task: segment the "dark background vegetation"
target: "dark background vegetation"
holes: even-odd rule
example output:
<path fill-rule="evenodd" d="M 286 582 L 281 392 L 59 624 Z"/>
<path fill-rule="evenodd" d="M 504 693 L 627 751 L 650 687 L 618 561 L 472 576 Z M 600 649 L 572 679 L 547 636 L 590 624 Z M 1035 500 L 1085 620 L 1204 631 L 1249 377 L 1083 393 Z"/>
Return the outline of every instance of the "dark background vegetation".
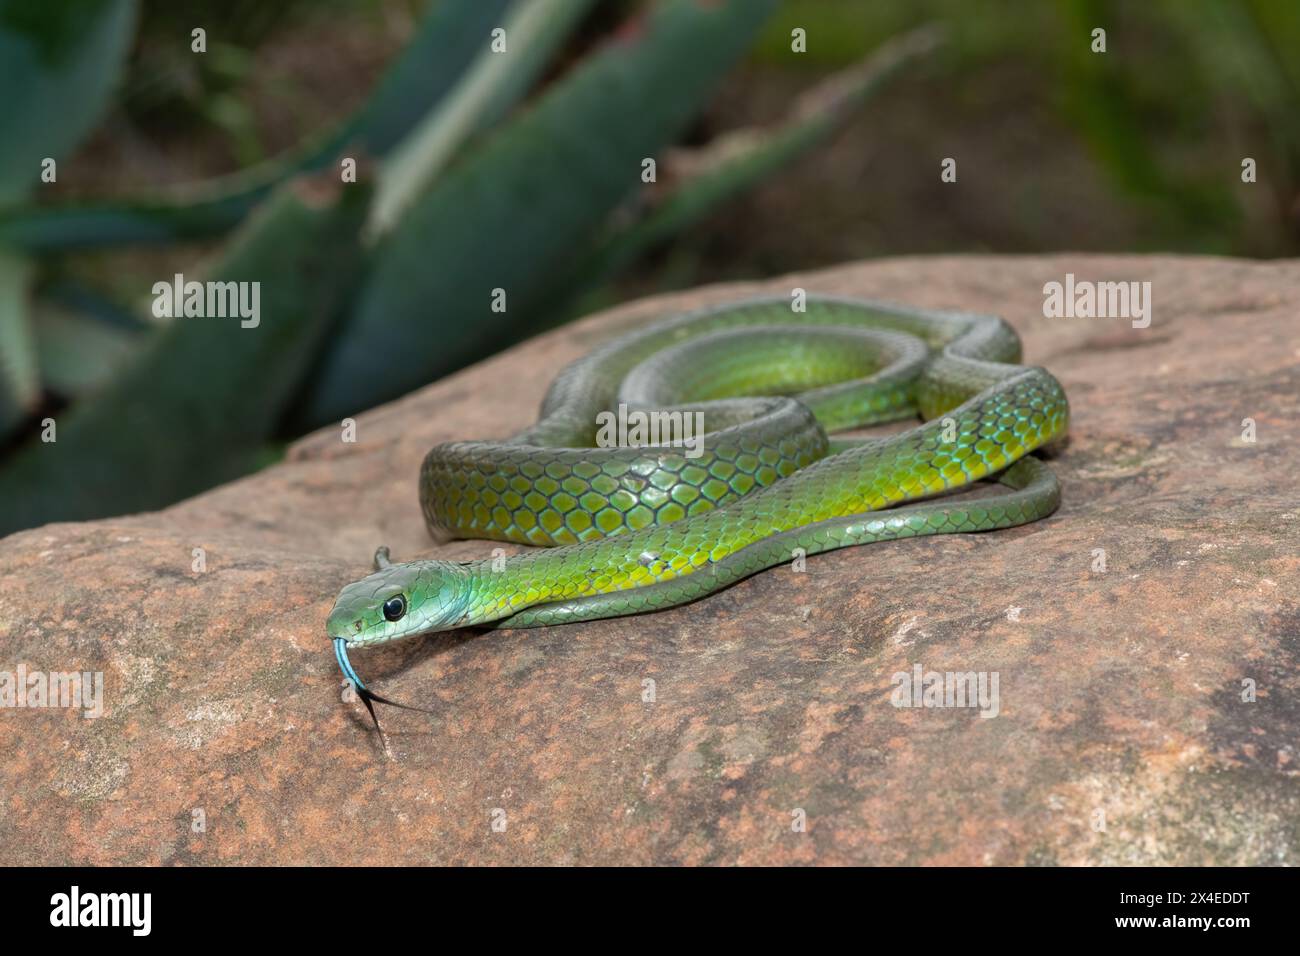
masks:
<path fill-rule="evenodd" d="M 847 111 L 814 147 L 801 149 L 671 233 L 562 301 L 549 294 L 427 372 L 431 378 L 583 311 L 642 294 L 725 279 L 753 278 L 869 257 L 957 252 L 1166 251 L 1260 257 L 1294 256 L 1300 248 L 1300 56 L 1300 2 L 1285 0 L 791 0 L 778 4 L 731 69 L 672 138 L 679 151 L 705 150 L 729 131 L 778 123 L 804 91 L 920 26 L 938 26 L 944 39 Z M 419 0 L 141 0 L 125 64 L 93 129 L 60 163 L 57 184 L 36 186 L 23 202 L 38 210 L 158 193 L 274 161 L 366 103 L 376 83 L 415 34 L 430 5 Z M 88 248 L 27 248 L 6 237 L 0 202 L 0 257 L 12 241 L 40 342 L 41 382 L 0 419 L 0 532 L 58 517 L 88 516 L 161 504 L 273 459 L 284 441 L 333 417 L 394 396 L 378 392 L 315 406 L 286 394 L 242 412 L 274 420 L 241 444 L 217 426 L 196 436 L 210 451 L 152 457 L 129 447 L 129 431 L 182 442 L 185 425 L 143 412 L 113 435 L 92 422 L 82 429 L 102 436 L 61 461 L 31 451 L 42 418 L 93 420 L 91 409 L 115 402 L 133 411 L 172 403 L 168 395 L 120 384 L 131 368 L 174 363 L 138 306 L 155 280 L 231 257 L 227 232 L 178 235 L 170 241 L 96 243 Z M 564 38 L 512 113 L 521 115 L 610 44 L 638 35 L 651 2 L 598 1 Z M 0 25 L 88 16 L 102 6 L 91 0 L 55 4 L 0 0 Z M 60 477 L 75 469 L 95 490 L 74 506 Z M 276 374 L 246 356 L 218 369 L 227 376 Z M 198 24 L 208 32 L 208 54 L 193 56 L 188 32 Z M 958 162 L 958 183 L 942 185 L 938 171 L 945 156 Z M 351 309 L 358 293 L 350 285 L 322 309 Z M 808 53 L 790 52 L 792 28 L 807 30 Z M 1241 182 L 1242 158 L 1258 161 L 1258 183 Z M 1089 49 L 1094 27 L 1107 29 L 1107 53 Z M 612 222 L 638 214 L 635 197 L 613 212 Z M 294 373 L 310 386 L 320 370 L 305 361 Z M 6 337 L 0 372 L 20 362 Z M 157 489 L 141 494 L 140 468 Z M 167 481 L 168 468 L 188 477 Z"/>
<path fill-rule="evenodd" d="M 786 0 L 772 16 L 749 57 L 731 74 L 689 134 L 698 143 L 726 129 L 774 120 L 803 88 L 914 26 L 942 23 L 949 39 L 927 68 L 910 71 L 885 88 L 833 140 L 752 192 L 719 209 L 667 254 L 637 268 L 636 284 L 660 287 L 769 274 L 867 257 L 956 252 L 1169 251 L 1262 257 L 1295 256 L 1300 242 L 1300 2 L 1280 0 Z M 103 130 L 79 152 L 67 189 L 100 192 L 182 182 L 230 171 L 275 154 L 360 102 L 386 62 L 400 47 L 425 4 L 411 0 L 319 0 L 170 2 L 149 0 L 121 104 Z M 571 60 L 637 8 L 631 1 L 599 3 L 565 53 Z M 197 21 L 224 36 L 207 61 L 197 61 L 173 38 Z M 939 161 L 950 155 L 960 162 L 956 188 L 937 188 Z M 1240 160 L 1249 155 L 1259 162 L 1259 188 L 1241 188 Z M 1092 55 L 1088 36 L 1095 25 L 1108 30 L 1108 55 Z M 798 25 L 811 36 L 806 55 L 790 54 L 790 30 Z"/>

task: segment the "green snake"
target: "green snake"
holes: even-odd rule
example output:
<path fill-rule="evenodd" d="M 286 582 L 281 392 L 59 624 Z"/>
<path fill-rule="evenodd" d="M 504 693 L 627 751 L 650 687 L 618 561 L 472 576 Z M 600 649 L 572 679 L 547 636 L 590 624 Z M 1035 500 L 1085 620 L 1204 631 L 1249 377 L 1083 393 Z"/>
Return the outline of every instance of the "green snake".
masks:
<path fill-rule="evenodd" d="M 781 562 L 838 548 L 912 536 L 1005 528 L 1044 518 L 1059 504 L 1059 483 L 1048 468 L 1028 453 L 1066 434 L 1069 411 L 1064 389 L 1046 369 L 1020 365 L 1021 343 L 1011 326 L 994 316 L 915 310 L 892 304 L 824 296 L 750 298 L 668 318 L 622 336 L 566 367 L 552 383 L 536 424 L 511 440 L 443 443 L 429 451 L 420 473 L 421 504 L 429 530 L 545 546 L 511 556 L 467 562 L 428 560 L 392 564 L 380 548 L 374 573 L 343 588 L 326 623 L 342 672 L 373 714 L 372 700 L 394 703 L 367 690 L 348 661 L 348 650 L 427 633 L 475 625 L 530 627 L 641 613 L 685 604 Z M 684 426 L 703 418 L 704 438 L 679 430 L 656 444 L 608 445 L 610 418 L 622 405 L 623 420 Z M 888 437 L 862 440 L 831 439 L 828 433 L 917 415 L 925 423 Z M 994 496 L 938 496 L 990 476 L 1003 486 Z"/>

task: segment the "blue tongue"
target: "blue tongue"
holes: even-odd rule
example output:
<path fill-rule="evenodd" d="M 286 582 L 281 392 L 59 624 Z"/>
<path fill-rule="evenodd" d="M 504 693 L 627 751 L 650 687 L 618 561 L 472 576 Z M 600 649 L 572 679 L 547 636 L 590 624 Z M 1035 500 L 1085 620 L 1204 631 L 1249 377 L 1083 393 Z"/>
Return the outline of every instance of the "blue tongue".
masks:
<path fill-rule="evenodd" d="M 377 730 L 383 735 L 373 704 L 377 702 L 398 708 L 424 713 L 434 714 L 434 710 L 401 703 L 370 691 L 354 670 L 347 655 L 346 639 L 337 637 L 334 641 L 336 658 L 343 674 L 352 684 L 353 688 L 368 710 Z"/>
<path fill-rule="evenodd" d="M 365 691 L 366 687 L 354 670 L 347 656 L 346 639 L 337 637 L 334 642 L 336 658 L 343 674 L 353 685 L 357 691 Z"/>

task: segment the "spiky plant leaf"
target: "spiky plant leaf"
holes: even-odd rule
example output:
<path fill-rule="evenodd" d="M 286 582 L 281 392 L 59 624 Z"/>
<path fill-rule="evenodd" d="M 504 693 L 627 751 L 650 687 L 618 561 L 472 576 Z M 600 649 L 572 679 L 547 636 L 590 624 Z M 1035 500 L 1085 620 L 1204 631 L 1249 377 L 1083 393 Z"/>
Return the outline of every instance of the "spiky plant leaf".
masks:
<path fill-rule="evenodd" d="M 642 164 L 680 134 L 717 82 L 747 48 L 776 0 L 735 0 L 706 4 L 688 0 L 672 0 L 657 6 L 637 30 L 618 37 L 556 84 L 531 108 L 467 154 L 425 194 L 375 252 L 375 263 L 350 319 L 331 348 L 295 421 L 298 426 L 318 424 L 399 396 L 490 351 L 509 330 L 529 327 L 593 231 L 617 204 L 641 185 Z"/>
<path fill-rule="evenodd" d="M 369 199 L 369 189 L 361 185 L 342 186 L 334 175 L 288 181 L 244 226 L 207 280 L 258 283 L 258 322 L 247 326 L 238 318 L 186 317 L 173 319 L 149 349 L 104 391 L 89 397 L 55 420 L 55 442 L 30 441 L 0 473 L 0 534 L 53 520 L 84 519 L 161 506 L 244 473 L 261 461 L 263 446 L 353 284 L 361 256 L 357 240 Z"/>

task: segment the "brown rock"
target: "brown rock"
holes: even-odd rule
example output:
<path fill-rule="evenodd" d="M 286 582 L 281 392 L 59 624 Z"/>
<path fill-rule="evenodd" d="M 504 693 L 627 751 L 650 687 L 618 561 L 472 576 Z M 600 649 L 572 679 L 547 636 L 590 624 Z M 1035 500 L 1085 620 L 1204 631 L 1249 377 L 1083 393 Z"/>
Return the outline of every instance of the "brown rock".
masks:
<path fill-rule="evenodd" d="M 0 670 L 103 671 L 106 713 L 94 720 L 68 709 L 0 709 L 5 756 L 0 788 L 0 862 L 7 863 L 1086 863 L 1300 863 L 1300 454 L 1300 274 L 1294 262 L 1075 256 L 904 259 L 852 266 L 765 284 L 1004 314 L 1023 332 L 1027 356 L 1061 378 L 1073 401 L 1072 443 L 1056 460 L 1065 502 L 1053 518 L 1018 530 L 881 544 L 812 558 L 805 574 L 775 568 L 705 601 L 658 615 L 539 630 L 445 636 L 354 655 L 358 668 L 385 695 L 435 706 L 439 716 L 385 712 L 395 759 L 384 758 L 358 704 L 345 704 L 323 624 L 336 592 L 387 542 L 397 558 L 486 555 L 485 542 L 432 543 L 424 534 L 414 486 L 425 448 L 446 439 L 507 435 L 527 424 L 555 369 L 638 318 L 761 288 L 713 288 L 645 302 L 559 330 L 360 418 L 355 446 L 328 429 L 299 443 L 284 463 L 156 514 L 36 529 L 0 540 Z M 1043 284 L 1069 272 L 1081 279 L 1152 281 L 1155 322 L 1143 331 L 1120 319 L 1043 319 Z M 891 707 L 892 674 L 924 670 L 998 672 L 1000 712 Z M 193 548 L 206 549 L 206 573 L 192 572 Z M 1242 442 L 1243 418 L 1255 419 L 1258 440 Z"/>

